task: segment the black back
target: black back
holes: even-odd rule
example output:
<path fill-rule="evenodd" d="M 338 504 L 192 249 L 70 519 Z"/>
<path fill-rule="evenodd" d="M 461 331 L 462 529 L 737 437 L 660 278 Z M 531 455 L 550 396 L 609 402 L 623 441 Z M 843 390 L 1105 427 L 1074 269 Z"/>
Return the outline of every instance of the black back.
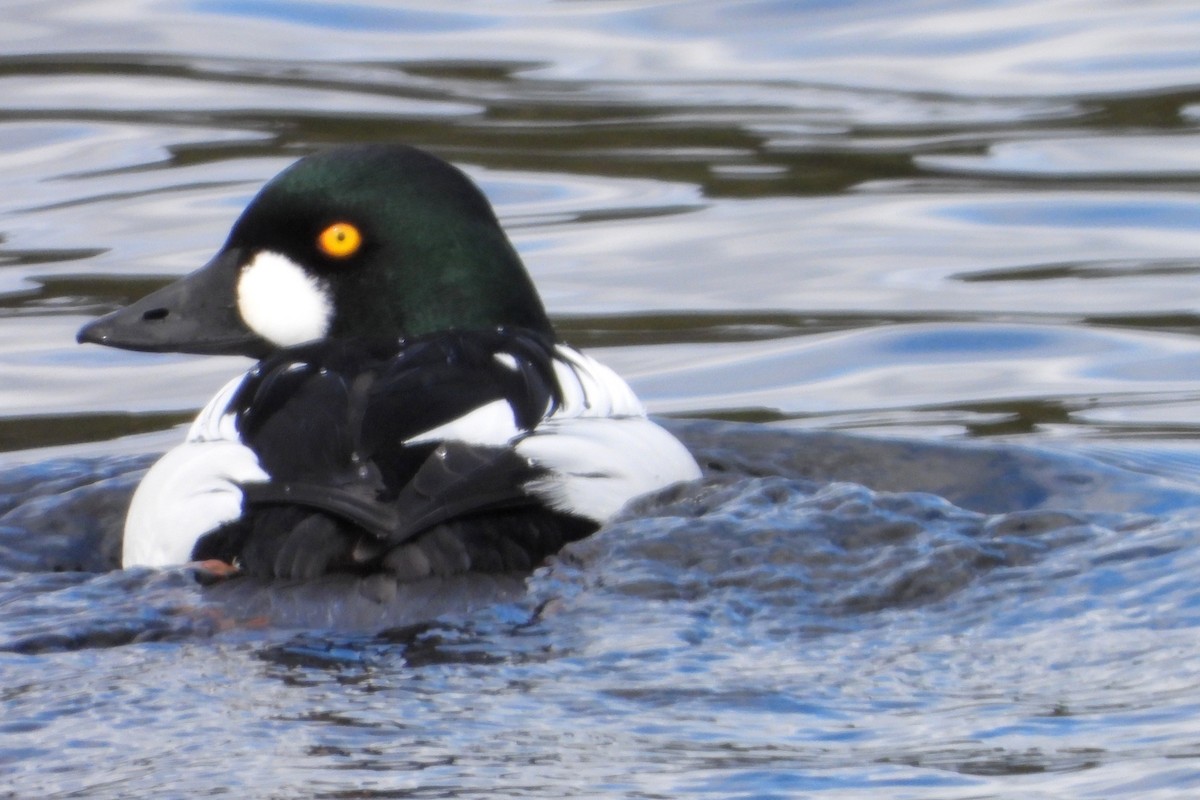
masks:
<path fill-rule="evenodd" d="M 562 402 L 553 368 L 553 343 L 547 334 L 526 330 L 443 332 L 406 340 L 333 339 L 281 350 L 254 367 L 230 402 L 241 437 L 255 453 L 271 481 L 244 486 L 244 516 L 201 539 L 192 556 L 238 562 L 248 573 L 281 577 L 310 577 L 332 571 L 390 571 L 405 579 L 472 569 L 494 571 L 529 568 L 566 542 L 592 532 L 595 524 L 545 508 L 523 488 L 540 473 L 510 448 L 438 440 L 408 441 L 497 400 L 508 405 L 517 431 L 529 431 Z"/>

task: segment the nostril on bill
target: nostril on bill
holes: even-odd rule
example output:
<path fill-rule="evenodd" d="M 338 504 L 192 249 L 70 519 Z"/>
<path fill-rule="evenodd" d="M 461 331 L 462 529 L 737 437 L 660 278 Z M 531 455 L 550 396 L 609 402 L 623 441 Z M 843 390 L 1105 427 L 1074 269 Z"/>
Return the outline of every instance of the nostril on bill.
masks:
<path fill-rule="evenodd" d="M 144 321 L 158 321 L 164 319 L 168 316 L 169 312 L 166 308 L 155 308 L 144 312 L 142 316 Z"/>

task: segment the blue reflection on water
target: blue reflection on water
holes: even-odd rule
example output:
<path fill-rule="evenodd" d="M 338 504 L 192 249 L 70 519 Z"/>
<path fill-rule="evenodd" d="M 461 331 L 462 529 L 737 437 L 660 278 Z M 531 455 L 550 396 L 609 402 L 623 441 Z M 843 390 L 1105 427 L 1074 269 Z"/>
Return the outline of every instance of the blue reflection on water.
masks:
<path fill-rule="evenodd" d="M 1010 352 L 1031 350 L 1044 347 L 1061 341 L 1063 337 L 1050 330 L 1036 330 L 1025 328 L 983 326 L 975 328 L 960 326 L 946 330 L 942 329 L 911 333 L 887 342 L 881 349 L 892 352 L 913 354 L 956 353 Z"/>
<path fill-rule="evenodd" d="M 292 23 L 335 30 L 398 30 L 408 32 L 447 32 L 483 29 L 497 25 L 496 18 L 483 15 L 429 12 L 397 7 L 383 8 L 357 4 L 308 2 L 277 2 L 270 0 L 216 0 L 212 2 L 193 3 L 190 9 L 199 13 L 229 15 Z"/>
<path fill-rule="evenodd" d="M 1023 201 L 1019 203 L 1006 202 L 957 204 L 937 211 L 936 216 L 992 226 L 1026 226 L 1076 228 L 1144 228 L 1194 230 L 1200 217 L 1200 203 L 1194 200 L 1166 200 L 1127 196 L 1119 200 L 1093 199 L 1056 200 L 1052 204 Z"/>

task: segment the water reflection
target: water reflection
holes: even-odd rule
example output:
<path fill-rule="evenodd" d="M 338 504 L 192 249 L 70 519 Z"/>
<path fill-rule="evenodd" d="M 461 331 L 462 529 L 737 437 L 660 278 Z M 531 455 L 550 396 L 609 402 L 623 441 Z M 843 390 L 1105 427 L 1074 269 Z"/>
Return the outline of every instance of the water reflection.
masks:
<path fill-rule="evenodd" d="M 925 411 L 939 412 L 941 425 L 949 421 L 945 413 L 954 407 L 981 412 L 990 404 L 1045 400 L 1091 407 L 1111 402 L 1129 406 L 1128 393 L 1136 392 L 1144 399 L 1157 393 L 1194 395 L 1192 376 L 1200 367 L 1200 352 L 1195 344 L 1141 333 L 1088 331 L 1064 326 L 942 325 L 904 324 L 730 345 L 676 345 L 668 353 L 644 347 L 631 354 L 615 353 L 608 359 L 629 375 L 641 393 L 659 403 L 693 413 L 721 414 L 722 409 L 765 408 L 792 415 L 880 413 L 889 408 L 912 409 L 911 422 L 919 424 Z M 1054 413 L 1046 422 L 1064 422 L 1061 413 Z"/>
<path fill-rule="evenodd" d="M 1101 183 L 1115 176 L 1187 181 L 1193 137 L 1184 130 L 1196 97 L 1185 88 L 1121 95 L 1152 69 L 1169 76 L 1187 64 L 1133 60 L 1107 96 L 1078 97 L 1074 83 L 1021 95 L 946 92 L 957 58 L 1011 72 L 1039 59 L 1039 80 L 1067 80 L 1053 68 L 1096 46 L 1047 24 L 1063 12 L 1044 9 L 976 36 L 983 9 L 879 8 L 866 24 L 861 9 L 750 4 L 732 16 L 722 4 L 699 4 L 684 15 L 669 5 L 635 3 L 544 14 L 520 5 L 495 16 L 365 3 L 348 6 L 243 4 L 141 8 L 140 24 L 171 41 L 179 18 L 206 44 L 202 55 L 117 53 L 100 50 L 9 56 L 0 72 L 10 88 L 0 112 L 1 196 L 7 262 L 0 287 L 8 313 L 46 317 L 76 309 L 94 314 L 134 293 L 148 275 L 171 277 L 202 263 L 259 183 L 299 154 L 325 142 L 387 137 L 431 145 L 464 165 L 492 197 L 567 334 L 623 365 L 675 375 L 688 341 L 725 341 L 750 376 L 761 356 L 740 341 L 918 323 L 950 326 L 935 334 L 967 345 L 992 335 L 970 327 L 1013 319 L 1068 327 L 1057 336 L 1067 358 L 1085 323 L 1189 334 L 1190 315 L 1179 307 L 1178 281 L 1191 273 L 1193 204 L 1187 194 Z M 826 420 L 834 427 L 860 419 L 930 431 L 947 408 L 981 408 L 989 400 L 956 377 L 935 372 L 884 382 L 892 356 L 885 348 L 829 346 L 815 355 L 810 344 L 783 357 L 818 360 L 765 395 L 710 390 L 699 377 L 665 388 L 662 376 L 643 382 L 656 411 Z M 1002 402 L 1041 395 L 1053 406 L 1085 391 L 1145 396 L 1146 387 L 1079 381 L 1078 370 L 1016 364 L 1013 370 L 985 375 L 1016 387 Z M 851 55 L 836 33 L 852 25 L 860 38 L 880 34 L 884 17 L 941 30 L 938 46 L 908 30 L 889 39 L 889 81 L 850 79 L 876 62 Z M 176 375 L 178 390 L 148 396 L 142 407 L 172 414 L 199 404 L 224 367 L 198 364 Z M 63 382 L 28 369 L 13 354 L 14 393 L 65 419 L 88 404 L 54 407 Z M 865 403 L 866 389 L 836 397 L 819 376 L 838 359 L 863 387 L 903 395 L 912 414 Z M 66 315 L 37 328 L 51 362 L 76 364 Z M 297 60 L 291 46 L 325 28 L 339 32 L 325 54 L 353 46 L 358 57 Z M 128 413 L 89 388 L 96 371 L 82 368 L 74 382 L 100 416 Z M 83 2 L 72 16 L 80 43 L 102 24 Z M 1165 8 L 1125 20 L 1133 29 L 1179 23 Z M 154 388 L 156 361 L 129 361 L 126 377 Z M 251 56 L 228 34 L 235 20 L 245 35 L 270 31 Z M 1070 280 L 1101 275 L 1113 285 L 1080 291 Z M 767 19 L 806 21 L 763 39 Z M 816 77 L 835 62 L 849 68 L 841 80 L 823 83 Z M 543 43 L 534 60 L 513 48 L 534 38 Z M 936 66 L 939 92 L 912 91 L 912 84 L 931 81 Z M 1029 345 L 1019 358 L 1039 359 L 1051 349 Z M 630 79 L 653 62 L 658 80 Z M 1061 283 L 1048 292 L 1030 291 L 1036 281 Z M 18 401 L 6 412 L 13 420 L 31 404 Z M 1088 186 L 1046 185 L 1065 176 Z M 1178 372 L 1159 383 L 1176 392 Z M 1091 357 L 1115 352 L 1098 341 Z"/>
<path fill-rule="evenodd" d="M 447 11 L 434 12 L 408 8 L 394 8 L 370 3 L 341 3 L 334 5 L 316 2 L 272 2 L 236 0 L 209 0 L 209 2 L 191 3 L 190 10 L 199 15 L 212 14 L 235 18 L 244 17 L 311 26 L 328 31 L 351 30 L 434 34 L 459 33 L 493 27 L 498 23 L 493 16 L 482 14 L 469 14 Z"/>
<path fill-rule="evenodd" d="M 1160 136 L 1125 135 L 1118 137 L 1078 137 L 1067 139 L 1003 143 L 991 146 L 985 156 L 953 155 L 937 155 L 917 156 L 916 163 L 925 169 L 1004 175 L 1075 177 L 1098 180 L 1119 176 L 1128 176 L 1188 179 L 1200 172 L 1200 137 L 1190 135 Z"/>

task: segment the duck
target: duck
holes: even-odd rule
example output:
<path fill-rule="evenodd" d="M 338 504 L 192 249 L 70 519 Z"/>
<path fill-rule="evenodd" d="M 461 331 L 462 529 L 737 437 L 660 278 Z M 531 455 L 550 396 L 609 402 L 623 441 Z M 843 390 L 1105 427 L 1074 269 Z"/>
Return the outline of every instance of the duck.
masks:
<path fill-rule="evenodd" d="M 633 498 L 701 477 L 696 460 L 676 438 L 653 420 L 627 383 L 612 370 L 560 339 L 521 259 L 483 192 L 456 166 L 420 148 L 392 143 L 340 146 L 304 156 L 266 183 L 239 216 L 219 252 L 199 270 L 81 327 L 77 341 L 137 351 L 247 356 L 257 363 L 228 382 L 200 411 L 183 440 L 152 465 L 134 492 L 123 529 L 122 567 L 164 568 L 190 564 L 224 564 L 224 575 L 303 581 L 331 575 L 382 576 L 403 584 L 438 576 L 529 571 L 564 546 L 595 532 Z"/>

